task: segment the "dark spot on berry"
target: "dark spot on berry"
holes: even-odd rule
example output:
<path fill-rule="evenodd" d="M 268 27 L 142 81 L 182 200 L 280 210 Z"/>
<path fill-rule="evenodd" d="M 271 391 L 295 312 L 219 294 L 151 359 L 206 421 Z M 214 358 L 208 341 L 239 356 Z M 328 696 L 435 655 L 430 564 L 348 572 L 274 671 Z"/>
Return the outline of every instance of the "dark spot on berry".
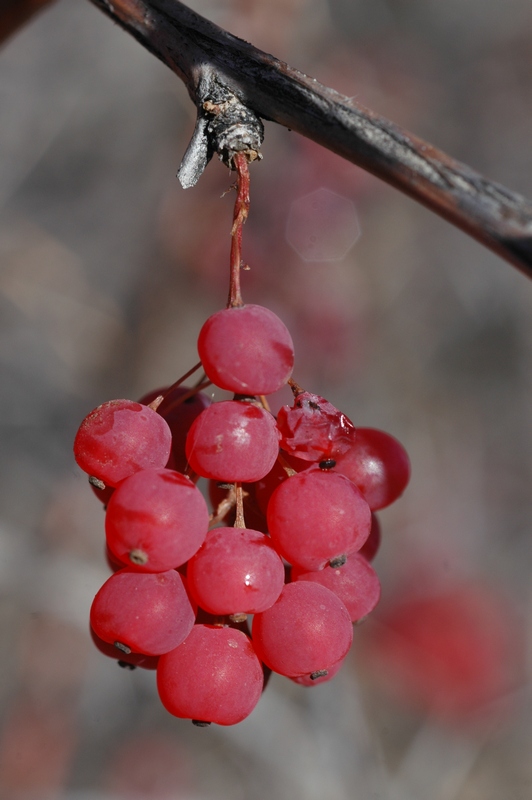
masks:
<path fill-rule="evenodd" d="M 101 490 L 99 491 L 104 491 L 106 488 L 106 484 L 102 481 L 94 476 L 89 476 L 88 480 L 91 485 L 97 489 Z"/>
<path fill-rule="evenodd" d="M 342 566 L 346 563 L 347 559 L 347 557 L 344 553 L 330 560 L 329 565 L 330 567 L 334 569 L 338 568 Z"/>
<path fill-rule="evenodd" d="M 324 669 L 325 670 L 319 670 L 309 675 L 311 680 L 316 680 L 321 677 L 326 677 L 324 676 L 328 675 L 328 670 Z"/>

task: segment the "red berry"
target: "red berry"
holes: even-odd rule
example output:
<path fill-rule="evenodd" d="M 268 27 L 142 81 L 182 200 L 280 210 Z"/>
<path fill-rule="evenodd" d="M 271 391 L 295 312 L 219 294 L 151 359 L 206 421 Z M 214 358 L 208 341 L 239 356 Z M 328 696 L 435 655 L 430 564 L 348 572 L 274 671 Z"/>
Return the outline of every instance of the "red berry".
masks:
<path fill-rule="evenodd" d="M 336 470 L 347 476 L 360 490 L 366 499 L 372 511 L 386 507 L 396 500 L 404 491 L 410 479 L 410 462 L 406 451 L 397 439 L 385 432 L 375 429 L 358 427 L 354 443 L 348 451 L 337 458 Z"/>
<path fill-rule="evenodd" d="M 93 410 L 83 421 L 76 435 L 74 445 L 74 453 L 77 463 L 84 471 L 111 486 L 116 487 L 120 481 L 138 471 L 143 469 L 164 467 L 167 463 L 171 448 L 171 432 L 165 420 L 153 410 L 141 404 L 127 400 L 114 400 L 105 403 Z"/>
<path fill-rule="evenodd" d="M 320 396 L 306 392 L 302 392 L 296 396 L 293 407 L 282 406 L 277 415 L 277 422 L 281 435 L 281 448 L 296 457 L 311 461 L 335 459 L 350 448 L 355 439 L 355 429 L 351 421 L 333 405 Z"/>
<path fill-rule="evenodd" d="M 271 310 L 258 305 L 245 305 L 240 307 L 223 309 L 210 317 L 204 324 L 199 334 L 198 351 L 206 374 L 215 385 L 238 394 L 251 395 L 271 394 L 286 384 L 291 375 L 294 361 L 293 342 L 285 325 Z"/>
<path fill-rule="evenodd" d="M 197 624 L 180 646 L 160 658 L 157 670 L 157 685 L 160 698 L 167 711 L 178 717 L 206 723 L 213 722 L 222 725 L 231 725 L 240 722 L 250 714 L 260 699 L 264 678 L 261 664 L 248 637 L 240 631 L 233 628 L 217 627 Z"/>
<path fill-rule="evenodd" d="M 221 481 L 236 482 L 253 482 L 263 477 L 270 471 L 278 455 L 278 431 L 273 417 L 262 408 L 250 403 L 234 401 L 221 401 L 204 410 L 194 422 L 187 437 L 186 452 L 191 468 L 201 476 Z"/>
<path fill-rule="evenodd" d="M 252 636 L 257 654 L 273 671 L 291 677 L 313 674 L 333 666 L 346 655 L 351 645 L 353 636 L 352 625 L 348 612 L 341 600 L 328 589 L 315 583 L 302 581 L 286 585 L 276 603 L 269 609 L 253 617 Z"/>
<path fill-rule="evenodd" d="M 270 498 L 267 512 L 268 526 L 273 543 L 278 551 L 288 562 L 309 570 L 321 569 L 330 561 L 359 550 L 368 537 L 371 523 L 371 513 L 367 504 L 360 492 L 344 475 L 312 468 L 293 476 L 279 485 Z"/>
<path fill-rule="evenodd" d="M 483 720 L 509 709 L 516 697 L 516 689 L 523 681 L 523 632 L 517 624 L 513 607 L 492 589 L 475 581 L 448 588 L 426 595 L 419 595 L 415 589 L 402 589 L 397 596 L 379 615 L 379 624 L 367 628 L 360 640 L 359 655 L 375 680 L 403 704 L 460 725 L 466 721 Z M 420 579 L 415 574 L 414 586 Z"/>
<path fill-rule="evenodd" d="M 181 574 L 174 570 L 157 574 L 143 573 L 126 568 L 113 574 L 103 585 L 96 595 L 91 607 L 90 620 L 94 632 L 103 640 L 112 644 L 118 643 L 124 652 L 130 651 L 156 656 L 175 648 L 185 639 L 194 624 L 195 612 L 188 597 Z"/>
<path fill-rule="evenodd" d="M 172 470 L 160 469 L 156 470 L 143 470 L 122 481 L 115 491 L 108 505 L 105 523 L 107 542 L 112 553 L 122 561 L 143 571 L 150 572 L 162 572 L 182 566 L 199 548 L 207 535 L 209 519 L 206 503 L 201 493 L 188 477 Z"/>
<path fill-rule="evenodd" d="M 241 613 L 252 614 L 266 610 L 278 599 L 284 585 L 284 567 L 269 538 L 260 532 L 244 528 L 215 528 L 208 534 L 205 542 L 197 553 L 188 561 L 187 576 L 190 592 L 200 607 L 213 614 L 222 615 Z"/>

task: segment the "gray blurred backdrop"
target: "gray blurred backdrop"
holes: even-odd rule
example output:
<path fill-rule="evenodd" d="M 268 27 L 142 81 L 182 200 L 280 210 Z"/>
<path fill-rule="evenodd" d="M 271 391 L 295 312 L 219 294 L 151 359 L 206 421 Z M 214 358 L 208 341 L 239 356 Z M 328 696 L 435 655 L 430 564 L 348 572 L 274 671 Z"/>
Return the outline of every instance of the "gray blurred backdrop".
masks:
<path fill-rule="evenodd" d="M 253 715 L 235 728 L 198 729 L 167 714 L 158 703 L 152 672 L 124 671 L 95 650 L 88 637 L 88 612 L 92 598 L 109 573 L 104 558 L 103 511 L 73 461 L 72 440 L 82 417 L 103 400 L 140 395 L 171 383 L 197 360 L 195 341 L 203 319 L 226 302 L 232 177 L 215 161 L 195 188 L 183 192 L 174 176 L 193 128 L 195 112 L 180 80 L 85 0 L 61 0 L 6 44 L 0 53 L 0 626 L 0 796 L 9 800 L 115 800 L 122 798 L 209 800 L 371 800 L 526 800 L 532 795 L 530 674 L 528 659 L 531 639 L 532 285 L 521 274 L 415 203 L 293 133 L 267 123 L 263 163 L 252 165 L 251 212 L 244 233 L 244 298 L 273 307 L 292 329 L 296 346 L 296 381 L 341 407 L 356 424 L 385 429 L 402 440 L 412 459 L 412 481 L 403 498 L 380 515 L 384 541 L 375 563 L 383 584 L 382 617 L 354 630 L 359 642 L 338 678 L 308 691 L 275 675 Z M 501 183 L 532 198 L 532 4 L 527 0 L 228 0 L 195 0 L 189 5 L 228 29 L 379 112 Z M 402 694 L 392 658 L 379 669 L 365 668 L 363 641 L 406 594 L 451 593 L 462 586 L 480 587 L 487 620 L 494 605 L 508 622 L 509 641 L 488 656 L 517 678 L 502 685 L 505 714 L 488 711 L 486 724 L 435 716 Z"/>

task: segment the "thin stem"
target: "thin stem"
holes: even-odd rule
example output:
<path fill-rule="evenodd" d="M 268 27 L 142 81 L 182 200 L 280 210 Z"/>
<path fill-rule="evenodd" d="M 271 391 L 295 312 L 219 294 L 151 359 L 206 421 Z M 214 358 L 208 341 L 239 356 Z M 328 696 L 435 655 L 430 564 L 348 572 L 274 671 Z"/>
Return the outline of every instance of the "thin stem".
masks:
<path fill-rule="evenodd" d="M 288 477 L 294 476 L 299 473 L 292 468 L 281 453 L 279 453 L 277 461 L 278 460 L 280 464 L 286 473 Z"/>
<path fill-rule="evenodd" d="M 244 223 L 248 216 L 250 200 L 249 191 L 249 172 L 247 159 L 245 153 L 237 153 L 233 158 L 233 164 L 237 174 L 236 190 L 237 194 L 235 201 L 233 223 L 231 234 L 230 273 L 230 284 L 227 308 L 241 307 L 243 303 L 240 285 L 240 273 L 242 266 L 242 232 Z"/>
<path fill-rule="evenodd" d="M 174 399 L 170 404 L 165 406 L 164 409 L 161 408 L 167 399 L 175 389 L 179 387 L 183 382 L 195 372 L 202 367 L 202 363 L 199 362 L 160 395 L 147 405 L 154 411 L 158 411 L 162 414 L 163 410 L 165 415 L 169 414 L 177 407 L 194 395 L 211 384 L 211 382 L 205 380 L 205 375 L 197 382 L 195 386 L 185 393 Z"/>
<path fill-rule="evenodd" d="M 306 391 L 300 386 L 291 378 L 288 380 L 288 384 L 290 387 L 295 398 L 296 397 Z"/>
<path fill-rule="evenodd" d="M 153 400 L 148 404 L 148 408 L 152 409 L 153 411 L 157 411 L 160 406 L 164 400 L 164 395 L 162 394 L 160 395 L 159 395 Z"/>
<path fill-rule="evenodd" d="M 206 380 L 198 385 L 192 388 L 187 392 L 175 400 L 172 404 L 169 409 L 165 409 L 165 413 L 167 413 L 199 392 L 213 384 L 210 380 Z"/>
<path fill-rule="evenodd" d="M 209 524 L 209 531 L 224 520 L 227 515 L 236 504 L 236 496 L 235 487 L 231 485 L 231 489 L 228 491 L 227 495 L 218 505 L 215 513 L 211 516 Z"/>
<path fill-rule="evenodd" d="M 260 395 L 259 398 L 260 402 L 262 406 L 267 412 L 272 413 L 271 410 L 269 403 L 265 395 Z"/>
<path fill-rule="evenodd" d="M 203 373 L 198 380 L 197 378 L 196 384 L 195 382 L 194 387 L 195 388 L 196 388 L 200 386 L 206 379 L 206 375 L 204 371 Z"/>
<path fill-rule="evenodd" d="M 236 528 L 246 528 L 244 517 L 243 504 L 243 495 L 242 484 L 239 482 L 235 483 L 236 505 L 236 516 L 234 526 Z"/>
<path fill-rule="evenodd" d="M 163 397 L 168 396 L 174 389 L 178 387 L 200 368 L 202 367 L 202 362 L 200 361 L 190 369 L 182 376 L 176 381 L 163 393 Z"/>
<path fill-rule="evenodd" d="M 187 463 L 185 470 L 183 474 L 189 478 L 196 484 L 200 476 L 198 476 L 196 472 L 192 470 L 189 463 Z"/>

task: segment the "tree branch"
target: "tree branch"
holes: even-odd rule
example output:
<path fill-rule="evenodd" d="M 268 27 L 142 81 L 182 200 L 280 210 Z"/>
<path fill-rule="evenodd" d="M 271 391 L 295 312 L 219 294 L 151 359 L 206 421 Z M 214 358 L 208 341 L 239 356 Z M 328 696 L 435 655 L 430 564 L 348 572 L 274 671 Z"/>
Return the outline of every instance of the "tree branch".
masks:
<path fill-rule="evenodd" d="M 489 180 L 393 123 L 218 27 L 176 0 L 90 0 L 183 79 L 198 110 L 195 147 L 206 136 L 205 103 L 210 102 L 212 85 L 220 86 L 251 112 L 294 130 L 342 156 L 399 189 L 455 225 L 532 277 L 532 203 L 521 196 Z M 193 184 L 204 167 L 198 164 L 194 176 L 183 185 Z M 203 152 L 203 166 L 208 160 Z M 236 150 L 250 148 L 237 145 Z"/>
<path fill-rule="evenodd" d="M 50 4 L 56 0 L 0 0 L 0 44 L 10 37 L 14 32 L 25 24 L 29 19 L 46 6 Z"/>

